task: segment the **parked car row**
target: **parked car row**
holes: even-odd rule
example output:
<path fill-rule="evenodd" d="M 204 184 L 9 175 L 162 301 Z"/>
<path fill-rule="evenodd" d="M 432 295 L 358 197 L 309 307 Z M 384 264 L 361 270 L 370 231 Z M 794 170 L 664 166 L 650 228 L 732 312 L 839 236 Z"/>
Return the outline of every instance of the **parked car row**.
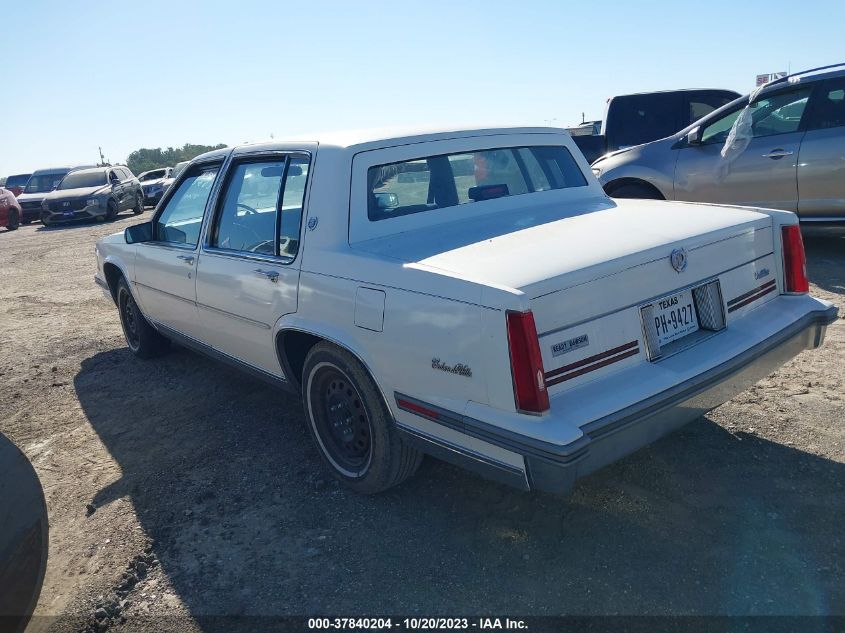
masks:
<path fill-rule="evenodd" d="M 796 73 L 769 83 L 749 95 L 736 99 L 665 138 L 608 153 L 592 162 L 592 169 L 610 196 L 620 198 L 644 198 L 731 204 L 788 210 L 797 213 L 802 223 L 845 223 L 845 63 Z M 577 137 L 574 142 L 582 143 L 586 137 Z"/>
<path fill-rule="evenodd" d="M 174 168 L 154 170 L 142 174 L 143 181 L 134 175 L 128 167 L 120 165 L 102 166 L 84 165 L 56 167 L 37 170 L 31 174 L 11 176 L 5 179 L 5 185 L 0 196 L 0 225 L 12 230 L 20 225 L 39 220 L 46 226 L 57 223 L 92 219 L 101 221 L 114 219 L 119 212 L 130 210 L 137 214 L 142 213 L 145 205 L 156 205 L 172 180 Z"/>

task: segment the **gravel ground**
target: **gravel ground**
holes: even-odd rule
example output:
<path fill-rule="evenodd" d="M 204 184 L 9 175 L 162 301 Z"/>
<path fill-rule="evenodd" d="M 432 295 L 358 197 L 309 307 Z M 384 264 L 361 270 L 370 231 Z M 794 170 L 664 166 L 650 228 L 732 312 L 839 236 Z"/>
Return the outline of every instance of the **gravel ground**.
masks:
<path fill-rule="evenodd" d="M 0 428 L 33 462 L 45 489 L 51 522 L 49 563 L 37 615 L 33 629 L 60 631 L 102 629 L 152 631 L 178 621 L 182 630 L 201 630 L 201 616 L 253 614 L 520 614 L 845 614 L 845 400 L 845 329 L 841 320 L 831 327 L 823 349 L 805 353 L 755 387 L 677 433 L 582 481 L 569 499 L 517 492 L 429 458 L 410 482 L 379 497 L 361 497 L 338 486 L 323 469 L 308 436 L 299 401 L 183 349 L 148 363 L 133 358 L 124 345 L 115 309 L 93 282 L 95 239 L 140 220 L 122 215 L 114 224 L 45 229 L 35 224 L 0 236 Z M 845 293 L 845 236 L 823 234 L 806 239 L 813 292 L 842 306 Z"/>

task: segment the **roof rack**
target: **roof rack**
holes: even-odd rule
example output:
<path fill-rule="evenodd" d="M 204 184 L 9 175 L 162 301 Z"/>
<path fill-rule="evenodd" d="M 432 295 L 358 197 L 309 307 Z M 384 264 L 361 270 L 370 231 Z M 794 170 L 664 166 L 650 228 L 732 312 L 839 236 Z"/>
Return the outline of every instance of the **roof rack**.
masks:
<path fill-rule="evenodd" d="M 771 81 L 763 86 L 767 87 L 783 83 L 794 77 L 800 76 L 815 72 L 837 68 L 845 68 L 845 63 L 838 63 L 810 69 L 790 74 L 781 78 Z"/>

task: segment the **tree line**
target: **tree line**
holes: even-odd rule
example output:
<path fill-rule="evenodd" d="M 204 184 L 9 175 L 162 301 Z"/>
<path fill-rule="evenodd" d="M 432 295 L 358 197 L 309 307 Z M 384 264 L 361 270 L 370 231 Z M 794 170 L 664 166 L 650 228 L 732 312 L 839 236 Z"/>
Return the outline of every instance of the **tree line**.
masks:
<path fill-rule="evenodd" d="M 190 160 L 198 155 L 209 151 L 226 147 L 226 144 L 208 145 L 200 145 L 188 143 L 181 147 L 157 148 L 153 149 L 143 148 L 133 151 L 128 155 L 126 164 L 135 175 L 149 170 L 164 167 L 173 166 L 179 162 Z"/>

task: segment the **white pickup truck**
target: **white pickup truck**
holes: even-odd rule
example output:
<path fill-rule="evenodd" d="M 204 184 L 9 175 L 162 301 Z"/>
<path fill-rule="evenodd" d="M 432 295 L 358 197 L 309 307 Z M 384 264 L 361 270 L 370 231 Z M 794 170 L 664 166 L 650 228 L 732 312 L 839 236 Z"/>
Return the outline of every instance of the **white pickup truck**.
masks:
<path fill-rule="evenodd" d="M 651 442 L 721 404 L 803 350 L 818 347 L 838 311 L 830 303 L 809 296 L 801 234 L 794 213 L 747 208 L 608 198 L 566 132 L 545 128 L 507 128 L 386 136 L 338 135 L 311 142 L 250 145 L 211 152 L 194 159 L 165 194 L 152 220 L 98 241 L 96 280 L 117 306 L 129 348 L 144 359 L 166 350 L 169 339 L 226 361 L 302 396 L 307 420 L 320 453 L 335 476 L 359 492 L 378 492 L 399 483 L 415 471 L 424 452 L 523 488 L 566 493 L 575 480 Z"/>

